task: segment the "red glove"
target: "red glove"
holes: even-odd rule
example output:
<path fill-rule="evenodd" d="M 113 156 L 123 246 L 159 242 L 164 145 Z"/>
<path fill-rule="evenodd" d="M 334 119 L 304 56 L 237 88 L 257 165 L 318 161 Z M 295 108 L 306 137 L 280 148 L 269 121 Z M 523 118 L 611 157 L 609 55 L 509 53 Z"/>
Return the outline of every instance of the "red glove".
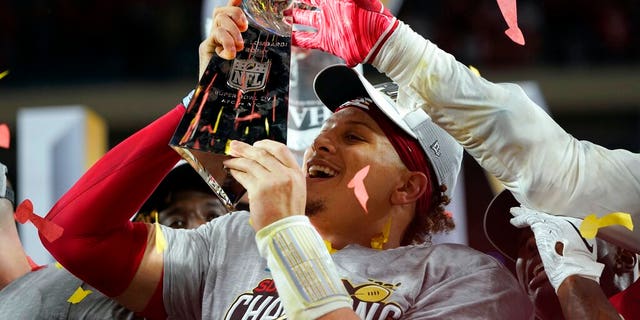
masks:
<path fill-rule="evenodd" d="M 309 49 L 319 49 L 342 58 L 351 67 L 363 62 L 371 62 L 378 52 L 380 48 L 398 25 L 398 20 L 383 5 L 379 0 L 300 0 L 300 2 L 315 7 L 320 10 L 315 10 L 307 8 L 295 7 L 290 11 L 295 24 L 309 26 L 315 28 L 317 32 L 299 31 L 293 31 L 292 38 L 293 45 Z"/>

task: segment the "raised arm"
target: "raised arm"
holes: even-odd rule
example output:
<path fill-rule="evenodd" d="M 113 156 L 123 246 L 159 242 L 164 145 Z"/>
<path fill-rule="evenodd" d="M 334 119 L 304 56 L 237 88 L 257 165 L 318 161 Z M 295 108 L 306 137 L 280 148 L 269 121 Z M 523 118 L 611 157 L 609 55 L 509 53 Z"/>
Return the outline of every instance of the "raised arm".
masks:
<path fill-rule="evenodd" d="M 133 223 L 129 220 L 179 159 L 179 155 L 167 145 L 186 108 L 180 105 L 119 144 L 93 165 L 53 207 L 45 218 L 64 228 L 62 236 L 52 243 L 41 236 L 42 243 L 67 270 L 110 297 L 114 297 L 121 303 L 133 311 L 153 311 L 146 314 L 153 318 L 163 314 L 161 295 L 162 255 L 153 250 L 155 235 L 152 226 L 142 223 Z M 154 301 L 147 305 L 153 295 Z"/>
<path fill-rule="evenodd" d="M 635 219 L 640 215 L 640 170 L 640 155 L 623 150 L 610 150 L 585 141 L 579 141 L 566 132 L 529 98 L 518 85 L 492 83 L 475 74 L 451 55 L 445 52 L 379 7 L 373 8 L 380 1 L 368 0 L 339 0 L 333 1 L 305 0 L 309 5 L 316 6 L 321 10 L 298 9 L 293 11 L 294 22 L 313 26 L 318 32 L 293 32 L 293 43 L 302 47 L 321 49 L 341 57 L 350 64 L 365 62 L 369 63 L 398 83 L 400 88 L 398 100 L 402 115 L 416 108 L 423 108 L 435 122 L 448 132 L 489 172 L 498 178 L 524 206 L 554 214 L 570 214 L 581 217 L 594 213 L 600 216 L 615 211 L 630 212 Z M 640 228 L 633 233 L 619 226 L 604 231 L 603 238 L 640 252 Z M 347 19 L 350 23 L 330 23 Z"/>

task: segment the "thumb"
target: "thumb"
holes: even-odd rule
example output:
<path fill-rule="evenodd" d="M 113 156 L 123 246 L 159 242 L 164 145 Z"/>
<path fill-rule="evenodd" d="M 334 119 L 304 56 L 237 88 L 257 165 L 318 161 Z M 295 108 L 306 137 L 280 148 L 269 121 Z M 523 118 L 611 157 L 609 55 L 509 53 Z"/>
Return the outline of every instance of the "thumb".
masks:
<path fill-rule="evenodd" d="M 510 211 L 514 218 L 510 219 L 510 223 L 516 227 L 520 228 L 529 227 L 533 224 L 544 220 L 534 212 L 528 209 L 521 207 L 514 207 L 510 209 Z"/>

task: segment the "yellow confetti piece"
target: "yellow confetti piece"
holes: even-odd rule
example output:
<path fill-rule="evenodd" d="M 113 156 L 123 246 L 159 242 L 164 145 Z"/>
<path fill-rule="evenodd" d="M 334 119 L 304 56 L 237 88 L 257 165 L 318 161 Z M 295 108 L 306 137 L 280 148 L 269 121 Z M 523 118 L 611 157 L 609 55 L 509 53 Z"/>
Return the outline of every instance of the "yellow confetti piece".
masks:
<path fill-rule="evenodd" d="M 226 144 L 225 145 L 224 154 L 226 155 L 230 155 L 230 149 L 231 149 L 230 145 L 232 141 L 233 140 L 227 140 Z"/>
<path fill-rule="evenodd" d="M 155 221 L 154 226 L 155 224 L 155 233 L 156 231 L 155 238 L 155 244 L 156 250 L 160 253 L 161 253 L 165 250 L 166 246 L 166 240 L 163 234 L 159 223 L 158 212 L 154 210 L 152 213 L 154 215 Z"/>
<path fill-rule="evenodd" d="M 59 269 L 63 269 L 64 268 L 60 263 L 56 261 L 54 265 L 55 265 L 55 267 Z"/>
<path fill-rule="evenodd" d="M 387 243 L 390 232 L 391 226 L 391 220 L 392 222 L 391 215 L 384 227 L 382 233 L 376 236 L 371 239 L 371 248 L 379 250 L 383 250 L 383 245 Z"/>
<path fill-rule="evenodd" d="M 337 249 L 333 248 L 331 243 L 329 241 L 325 240 L 323 240 L 327 249 L 330 254 L 332 254 L 338 251 Z"/>
<path fill-rule="evenodd" d="M 81 287 L 78 287 L 76 290 L 67 301 L 68 302 L 74 304 L 76 304 L 80 302 L 84 299 L 91 293 L 92 293 L 92 290 L 85 290 Z"/>
<path fill-rule="evenodd" d="M 481 75 L 478 69 L 471 65 L 469 65 L 469 68 L 471 72 L 478 76 L 482 76 Z"/>
<path fill-rule="evenodd" d="M 9 74 L 9 70 L 7 70 L 1 73 L 0 74 L 0 79 L 4 78 L 5 77 Z"/>
<path fill-rule="evenodd" d="M 591 214 L 585 217 L 579 229 L 582 236 L 586 239 L 591 239 L 595 237 L 599 229 L 605 227 L 615 225 L 621 225 L 632 231 L 633 231 L 633 225 L 632 220 L 630 214 L 621 212 L 614 212 L 607 214 L 599 219 L 595 214 Z"/>

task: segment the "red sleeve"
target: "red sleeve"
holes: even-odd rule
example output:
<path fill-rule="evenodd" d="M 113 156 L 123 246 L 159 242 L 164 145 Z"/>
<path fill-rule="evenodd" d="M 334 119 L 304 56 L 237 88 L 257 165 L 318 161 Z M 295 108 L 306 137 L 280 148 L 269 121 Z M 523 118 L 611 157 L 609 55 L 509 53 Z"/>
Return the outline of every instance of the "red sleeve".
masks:
<path fill-rule="evenodd" d="M 141 223 L 133 223 L 129 220 L 181 157 L 167 145 L 186 109 L 180 105 L 116 146 L 95 163 L 54 206 L 45 218 L 52 221 L 64 229 L 62 236 L 53 242 L 49 242 L 40 234 L 41 242 L 63 266 L 76 276 L 90 284 L 105 294 L 112 297 L 120 294 L 127 288 L 136 272 L 145 251 L 147 234 L 146 226 Z"/>
<path fill-rule="evenodd" d="M 640 316 L 640 280 L 636 280 L 633 284 L 626 289 L 609 298 L 610 302 L 623 317 L 628 320 L 631 319 L 638 319 Z"/>

